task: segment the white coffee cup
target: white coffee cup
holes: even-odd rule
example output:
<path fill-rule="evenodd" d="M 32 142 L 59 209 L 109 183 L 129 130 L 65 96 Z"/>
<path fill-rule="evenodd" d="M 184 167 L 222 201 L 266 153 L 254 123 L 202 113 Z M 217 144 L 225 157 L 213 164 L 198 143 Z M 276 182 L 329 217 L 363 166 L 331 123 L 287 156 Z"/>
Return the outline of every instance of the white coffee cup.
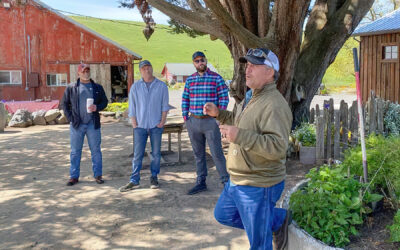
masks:
<path fill-rule="evenodd" d="M 87 98 L 87 113 L 92 113 L 91 109 L 90 111 L 89 108 L 92 104 L 93 106 L 94 100 L 93 98 Z"/>

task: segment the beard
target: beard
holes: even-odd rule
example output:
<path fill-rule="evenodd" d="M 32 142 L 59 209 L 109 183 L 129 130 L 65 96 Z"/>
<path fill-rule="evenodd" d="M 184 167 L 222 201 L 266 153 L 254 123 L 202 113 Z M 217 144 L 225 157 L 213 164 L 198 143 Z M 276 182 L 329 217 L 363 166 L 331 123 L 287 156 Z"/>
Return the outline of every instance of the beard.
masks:
<path fill-rule="evenodd" d="M 90 73 L 85 73 L 81 75 L 81 79 L 86 81 L 90 80 Z"/>
<path fill-rule="evenodd" d="M 203 73 L 204 72 L 207 70 L 207 65 L 201 65 L 196 67 L 197 72 Z"/>

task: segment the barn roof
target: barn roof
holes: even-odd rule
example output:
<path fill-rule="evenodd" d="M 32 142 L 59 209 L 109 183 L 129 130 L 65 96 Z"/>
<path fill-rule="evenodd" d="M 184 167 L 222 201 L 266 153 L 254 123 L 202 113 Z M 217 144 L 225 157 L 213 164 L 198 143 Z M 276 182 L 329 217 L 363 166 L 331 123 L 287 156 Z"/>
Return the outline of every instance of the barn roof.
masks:
<path fill-rule="evenodd" d="M 191 75 L 197 71 L 192 63 L 166 63 L 164 67 L 165 69 L 165 66 L 168 70 L 168 72 L 174 75 L 180 75 L 187 76 Z M 212 64 L 208 63 L 207 62 L 207 66 L 210 70 L 218 73 L 214 66 Z"/>
<path fill-rule="evenodd" d="M 366 24 L 357 28 L 352 35 L 353 36 L 361 36 L 374 35 L 390 33 L 400 32 L 400 9 L 398 9 L 368 24 Z"/>
<path fill-rule="evenodd" d="M 57 15 L 67 21 L 75 25 L 92 34 L 108 42 L 124 51 L 129 54 L 133 56 L 135 60 L 139 60 L 143 58 L 138 54 L 123 46 L 108 38 L 80 23 L 65 15 L 61 13 L 44 3 L 39 0 L 31 0 L 36 3 L 42 7 Z"/>

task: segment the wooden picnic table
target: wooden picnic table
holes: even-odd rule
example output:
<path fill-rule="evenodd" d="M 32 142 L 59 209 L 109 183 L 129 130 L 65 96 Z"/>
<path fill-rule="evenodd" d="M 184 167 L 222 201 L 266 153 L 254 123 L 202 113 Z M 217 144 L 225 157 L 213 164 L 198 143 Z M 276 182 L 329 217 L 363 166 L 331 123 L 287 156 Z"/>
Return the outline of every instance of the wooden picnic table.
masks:
<path fill-rule="evenodd" d="M 182 159 L 181 148 L 182 150 L 181 143 L 181 136 L 183 129 L 184 121 L 182 117 L 180 116 L 167 116 L 167 120 L 165 125 L 164 127 L 163 134 L 168 134 L 168 151 L 166 152 L 162 152 L 165 156 L 165 154 L 169 154 L 173 152 L 171 148 L 172 141 L 171 134 L 176 133 L 178 134 L 178 159 L 177 163 L 182 163 Z M 134 142 L 134 134 L 133 136 L 133 144 Z M 131 155 L 132 156 L 134 155 L 134 151 Z"/>

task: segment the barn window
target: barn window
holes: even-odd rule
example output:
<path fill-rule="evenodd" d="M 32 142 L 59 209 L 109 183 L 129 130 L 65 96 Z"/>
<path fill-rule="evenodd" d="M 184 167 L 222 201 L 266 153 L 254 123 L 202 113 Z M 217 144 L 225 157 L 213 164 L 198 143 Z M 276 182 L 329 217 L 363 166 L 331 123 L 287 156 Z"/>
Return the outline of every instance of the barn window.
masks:
<path fill-rule="evenodd" d="M 388 60 L 398 59 L 398 46 L 384 46 L 383 59 Z"/>
<path fill-rule="evenodd" d="M 47 86 L 66 86 L 67 84 L 67 74 L 47 74 Z"/>
<path fill-rule="evenodd" d="M 4 71 L 0 70 L 0 85 L 9 84 L 15 85 L 19 85 L 22 84 L 22 72 L 20 71 Z"/>

